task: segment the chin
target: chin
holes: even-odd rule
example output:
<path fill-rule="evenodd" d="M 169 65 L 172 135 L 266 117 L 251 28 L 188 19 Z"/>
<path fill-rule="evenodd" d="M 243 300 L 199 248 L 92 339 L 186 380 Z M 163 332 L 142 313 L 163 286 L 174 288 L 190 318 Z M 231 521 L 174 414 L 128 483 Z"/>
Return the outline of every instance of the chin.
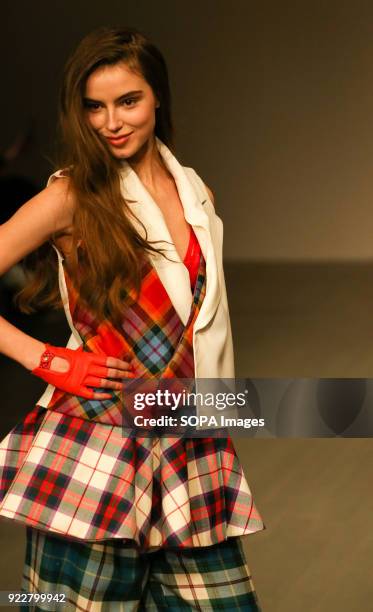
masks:
<path fill-rule="evenodd" d="M 127 152 L 123 146 L 123 149 L 110 149 L 111 154 L 117 159 L 125 159 L 131 156 L 134 153 L 131 151 Z"/>
<path fill-rule="evenodd" d="M 131 155 L 129 154 L 124 152 L 118 151 L 114 152 L 112 152 L 112 155 L 117 159 L 125 159 L 129 157 Z"/>

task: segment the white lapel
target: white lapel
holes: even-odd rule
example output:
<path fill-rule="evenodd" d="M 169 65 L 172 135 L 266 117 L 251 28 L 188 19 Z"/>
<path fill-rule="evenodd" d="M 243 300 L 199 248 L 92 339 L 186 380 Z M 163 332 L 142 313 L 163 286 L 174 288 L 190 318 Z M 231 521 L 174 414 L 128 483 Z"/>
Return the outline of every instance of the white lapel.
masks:
<path fill-rule="evenodd" d="M 148 240 L 162 240 L 155 247 L 165 248 L 167 256 L 174 261 L 168 261 L 161 255 L 150 253 L 150 260 L 167 292 L 181 320 L 185 325 L 189 317 L 193 298 L 191 290 L 188 270 L 182 262 L 174 246 L 162 212 L 149 193 L 136 173 L 127 161 L 123 160 L 121 171 L 121 184 L 123 196 L 130 201 L 129 206 L 144 224 L 148 233 Z M 194 325 L 194 329 L 200 328 L 207 324 L 215 312 L 219 302 L 221 293 L 214 242 L 217 238 L 210 218 L 204 209 L 203 204 L 207 197 L 189 177 L 183 167 L 169 149 L 157 136 L 156 143 L 159 151 L 169 171 L 173 175 L 184 211 L 185 219 L 192 225 L 197 237 L 206 262 L 206 274 L 207 278 L 206 295 Z M 135 219 L 131 219 L 139 233 L 145 237 L 143 228 Z M 170 244 L 162 242 L 167 240 Z"/>

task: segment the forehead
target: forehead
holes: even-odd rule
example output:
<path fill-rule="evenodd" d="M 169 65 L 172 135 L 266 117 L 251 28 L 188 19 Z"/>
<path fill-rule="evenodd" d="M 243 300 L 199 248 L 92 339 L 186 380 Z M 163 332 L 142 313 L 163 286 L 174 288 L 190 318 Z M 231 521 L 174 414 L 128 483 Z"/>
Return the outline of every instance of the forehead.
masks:
<path fill-rule="evenodd" d="M 140 89 L 147 91 L 150 87 L 142 76 L 132 70 L 125 63 L 120 63 L 113 65 L 105 65 L 98 68 L 87 78 L 85 89 L 85 96 L 93 99 L 108 100 L 112 98 L 116 98 L 124 94 L 128 91 Z"/>

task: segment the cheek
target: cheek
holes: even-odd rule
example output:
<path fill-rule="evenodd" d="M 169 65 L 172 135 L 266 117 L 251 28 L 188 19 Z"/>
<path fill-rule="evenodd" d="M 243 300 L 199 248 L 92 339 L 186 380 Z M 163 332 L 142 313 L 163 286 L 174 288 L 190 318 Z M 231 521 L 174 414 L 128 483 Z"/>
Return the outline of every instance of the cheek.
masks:
<path fill-rule="evenodd" d="M 104 122 L 104 118 L 102 117 L 104 116 L 99 113 L 95 114 L 91 113 L 93 114 L 88 114 L 86 119 L 89 126 L 90 126 L 95 130 L 99 129 L 103 126 Z"/>
<path fill-rule="evenodd" d="M 142 106 L 135 109 L 130 114 L 128 113 L 126 118 L 128 124 L 133 125 L 139 127 L 144 126 L 153 122 L 155 114 L 153 108 L 147 105 L 146 106 Z"/>

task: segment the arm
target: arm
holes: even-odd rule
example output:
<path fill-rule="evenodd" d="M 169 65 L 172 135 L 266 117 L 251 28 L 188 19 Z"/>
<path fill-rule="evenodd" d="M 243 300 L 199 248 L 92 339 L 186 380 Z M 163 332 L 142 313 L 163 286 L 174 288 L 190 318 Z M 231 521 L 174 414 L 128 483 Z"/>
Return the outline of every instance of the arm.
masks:
<path fill-rule="evenodd" d="M 2 275 L 29 253 L 43 244 L 53 233 L 64 229 L 71 224 L 74 203 L 72 194 L 67 190 L 68 184 L 68 179 L 55 181 L 38 194 L 23 205 L 17 211 L 7 222 L 0 226 L 0 275 Z M 0 316 L 0 352 L 16 361 L 30 370 L 36 367 L 45 348 L 44 343 L 26 334 Z"/>

